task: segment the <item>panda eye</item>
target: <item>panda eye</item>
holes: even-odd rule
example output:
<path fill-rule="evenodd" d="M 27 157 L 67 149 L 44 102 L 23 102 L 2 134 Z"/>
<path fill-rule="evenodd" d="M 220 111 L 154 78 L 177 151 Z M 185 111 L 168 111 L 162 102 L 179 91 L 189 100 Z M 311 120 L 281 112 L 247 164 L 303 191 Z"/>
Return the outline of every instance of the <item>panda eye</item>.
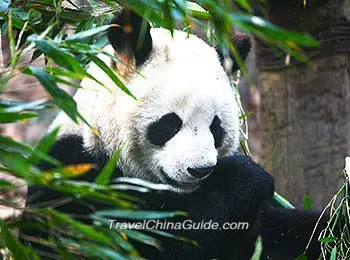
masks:
<path fill-rule="evenodd" d="M 215 148 L 217 148 L 221 146 L 222 145 L 225 134 L 225 132 L 221 125 L 221 121 L 219 117 L 216 115 L 213 120 L 210 126 L 210 130 L 213 135 L 215 143 Z"/>
<path fill-rule="evenodd" d="M 158 146 L 162 146 L 179 132 L 181 128 L 183 122 L 177 114 L 173 112 L 174 113 L 169 113 L 164 115 L 157 121 L 150 124 L 147 131 L 147 138 L 149 139 L 151 143 Z"/>

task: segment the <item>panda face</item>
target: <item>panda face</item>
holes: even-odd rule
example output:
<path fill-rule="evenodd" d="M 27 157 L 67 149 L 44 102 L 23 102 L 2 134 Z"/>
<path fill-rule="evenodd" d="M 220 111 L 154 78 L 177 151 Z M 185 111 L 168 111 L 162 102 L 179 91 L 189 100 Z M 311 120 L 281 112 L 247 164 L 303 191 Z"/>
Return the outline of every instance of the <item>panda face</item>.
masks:
<path fill-rule="evenodd" d="M 116 73 L 122 76 L 128 89 L 138 98 L 137 102 L 118 89 L 108 92 L 89 79 L 82 80 L 82 87 L 74 97 L 78 105 L 78 109 L 93 126 L 101 133 L 98 137 L 86 125 L 74 126 L 61 114 L 52 126 L 61 125 L 61 135 L 69 134 L 82 135 L 85 149 L 90 153 L 103 154 L 110 158 L 122 145 L 122 151 L 119 157 L 118 166 L 126 176 L 144 179 L 152 182 L 169 184 L 175 192 L 190 192 L 198 188 L 203 180 L 213 171 L 218 158 L 232 154 L 237 150 L 239 143 L 239 110 L 228 77 L 223 68 L 217 51 L 195 36 L 181 31 L 174 31 L 173 37 L 167 30 L 156 28 L 145 32 L 144 48 L 137 49 L 137 44 L 128 42 L 139 37 L 127 35 L 138 31 L 137 26 L 141 26 L 140 17 L 129 15 L 134 21 L 116 20 L 117 25 L 132 23 L 135 30 L 123 31 L 123 26 L 112 27 L 108 35 L 111 44 L 104 50 L 124 62 L 116 66 L 107 56 L 99 56 L 105 63 L 115 69 Z M 87 71 L 107 86 L 115 85 L 106 74 L 94 64 Z M 137 65 L 138 74 L 123 65 L 130 61 L 130 65 Z"/>
<path fill-rule="evenodd" d="M 157 182 L 169 184 L 179 192 L 189 192 L 198 188 L 202 180 L 206 178 L 213 170 L 219 158 L 235 152 L 238 146 L 239 134 L 238 107 L 228 79 L 217 57 L 216 51 L 194 36 L 187 37 L 183 32 L 175 32 L 174 40 L 169 36 L 169 42 L 184 40 L 181 44 L 188 43 L 189 54 L 185 56 L 168 51 L 168 61 L 159 68 L 152 63 L 158 64 L 158 54 L 152 61 L 152 56 L 141 72 L 144 77 L 130 83 L 131 87 L 136 81 L 139 86 L 150 89 L 141 96 L 131 116 L 132 128 L 127 127 L 126 132 L 132 129 L 130 145 L 130 149 L 126 146 L 125 157 L 134 157 L 131 161 L 119 164 L 123 167 L 123 172 L 130 172 L 129 176 L 145 178 Z M 157 39 L 157 32 L 152 34 L 154 40 Z M 196 45 L 191 46 L 195 41 Z"/>
<path fill-rule="evenodd" d="M 198 188 L 202 180 L 209 176 L 215 167 L 218 154 L 216 149 L 222 145 L 224 134 L 224 130 L 221 126 L 220 118 L 216 114 L 210 126 L 207 120 L 199 116 L 196 121 L 194 120 L 188 124 L 183 125 L 183 121 L 176 113 L 172 112 L 164 115 L 158 120 L 150 124 L 147 130 L 148 139 L 151 144 L 155 146 L 155 153 L 154 159 L 159 162 L 160 171 L 160 177 L 162 181 L 176 187 L 182 191 L 190 190 Z M 181 153 L 187 152 L 187 156 L 176 156 L 168 152 L 176 150 Z"/>

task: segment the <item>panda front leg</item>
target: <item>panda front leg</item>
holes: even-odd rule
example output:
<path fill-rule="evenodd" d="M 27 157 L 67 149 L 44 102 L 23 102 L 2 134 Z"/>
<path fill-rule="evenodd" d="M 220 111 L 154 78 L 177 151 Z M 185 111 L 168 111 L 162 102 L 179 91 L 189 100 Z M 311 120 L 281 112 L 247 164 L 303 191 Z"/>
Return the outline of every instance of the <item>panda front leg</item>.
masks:
<path fill-rule="evenodd" d="M 204 182 L 198 190 L 190 194 L 184 195 L 178 195 L 171 197 L 164 197 L 165 210 L 185 210 L 188 214 L 187 218 L 178 219 L 172 221 L 192 221 L 192 223 L 209 222 L 214 223 L 218 223 L 218 228 L 210 229 L 195 229 L 176 231 L 177 232 L 169 231 L 194 240 L 200 243 L 198 247 L 188 243 L 180 242 L 173 240 L 164 240 L 163 249 L 158 259 L 250 259 L 254 249 L 254 244 L 259 232 L 259 222 L 261 210 L 265 203 L 272 198 L 274 191 L 274 187 L 273 178 L 264 170 L 252 161 L 249 157 L 243 156 L 233 156 L 222 159 L 218 163 L 216 169 Z M 228 224 L 248 223 L 249 229 L 236 230 L 229 229 Z M 226 229 L 223 228 L 226 222 Z"/>
<path fill-rule="evenodd" d="M 273 179 L 267 172 L 247 157 L 241 156 L 236 156 L 224 159 L 225 162 L 218 168 L 218 172 L 228 173 L 232 170 L 236 179 L 230 179 L 228 175 L 225 180 L 230 183 L 233 193 L 226 198 L 234 205 L 239 205 L 243 207 L 234 213 L 234 217 L 240 219 L 246 219 L 252 223 L 252 215 L 260 208 L 259 215 L 255 222 L 256 226 L 255 232 L 262 236 L 263 244 L 263 250 L 262 259 L 292 260 L 305 252 L 308 260 L 317 260 L 321 252 L 318 240 L 319 234 L 325 227 L 328 219 L 326 214 L 320 218 L 320 212 L 300 209 L 296 209 L 276 208 L 271 206 L 272 193 L 274 190 Z M 256 236 L 247 235 L 249 239 L 255 241 Z M 249 252 L 244 243 L 243 251 Z M 236 198 L 240 198 L 239 203 L 235 202 Z M 237 259 L 246 259 L 239 256 Z M 309 244 L 313 230 L 314 233 Z M 248 241 L 246 245 L 250 245 Z"/>

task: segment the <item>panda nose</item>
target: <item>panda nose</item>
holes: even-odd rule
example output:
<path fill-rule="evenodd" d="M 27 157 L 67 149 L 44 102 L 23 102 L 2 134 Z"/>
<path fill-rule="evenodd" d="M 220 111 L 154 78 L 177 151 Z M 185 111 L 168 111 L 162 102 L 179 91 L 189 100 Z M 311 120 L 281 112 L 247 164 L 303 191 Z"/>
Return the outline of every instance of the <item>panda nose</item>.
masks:
<path fill-rule="evenodd" d="M 187 170 L 191 175 L 197 178 L 202 178 L 207 176 L 212 173 L 215 167 L 216 166 L 212 166 L 210 167 L 196 168 L 192 168 L 188 167 Z"/>

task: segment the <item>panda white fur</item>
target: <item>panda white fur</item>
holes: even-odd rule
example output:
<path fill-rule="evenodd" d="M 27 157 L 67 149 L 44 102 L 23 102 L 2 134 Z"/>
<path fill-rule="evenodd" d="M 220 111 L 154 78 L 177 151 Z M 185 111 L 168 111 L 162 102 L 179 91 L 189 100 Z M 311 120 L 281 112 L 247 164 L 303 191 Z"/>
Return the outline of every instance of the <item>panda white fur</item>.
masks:
<path fill-rule="evenodd" d="M 165 29 L 151 29 L 147 25 L 141 49 L 137 46 L 142 20 L 131 12 L 125 11 L 113 21 L 121 26 L 111 28 L 108 33 L 110 44 L 104 50 L 124 62 L 117 64 L 103 55 L 99 56 L 124 79 L 124 83 L 137 98 L 137 102 L 118 88 L 96 65 L 91 65 L 88 72 L 108 86 L 107 90 L 88 79 L 84 79 L 75 97 L 80 112 L 100 134 L 96 135 L 86 125 L 76 125 L 61 113 L 51 127 L 61 126 L 60 134 L 50 154 L 66 164 L 92 162 L 102 166 L 122 146 L 118 167 L 125 176 L 140 178 L 156 183 L 166 184 L 172 191 L 149 196 L 148 209 L 169 210 L 181 209 L 187 211 L 189 215 L 179 220 L 227 222 L 241 221 L 249 223 L 249 230 L 230 231 L 218 230 L 179 230 L 177 234 L 199 241 L 199 247 L 174 240 L 164 240 L 163 251 L 140 246 L 141 254 L 150 259 L 250 259 L 257 236 L 262 234 L 263 244 L 263 259 L 292 259 L 303 252 L 319 215 L 308 211 L 272 208 L 270 204 L 274 190 L 273 178 L 248 157 L 235 155 L 239 144 L 239 110 L 228 78 L 221 64 L 218 52 L 196 36 L 175 30 L 173 39 Z M 59 193 L 32 186 L 29 190 L 29 198 L 39 191 L 44 193 L 33 203 L 62 197 Z M 85 214 L 90 213 L 90 209 L 71 203 L 57 208 L 63 212 Z M 244 59 L 250 48 L 249 38 L 235 38 L 240 53 Z M 309 259 L 316 259 L 320 251 L 319 246 L 314 238 L 307 252 Z M 21 231 L 38 236 L 43 235 L 32 231 Z M 92 181 L 97 172 L 86 175 Z M 129 67 L 135 65 L 138 73 Z M 316 229 L 316 239 L 321 228 Z M 235 63 L 232 70 L 238 70 Z"/>

